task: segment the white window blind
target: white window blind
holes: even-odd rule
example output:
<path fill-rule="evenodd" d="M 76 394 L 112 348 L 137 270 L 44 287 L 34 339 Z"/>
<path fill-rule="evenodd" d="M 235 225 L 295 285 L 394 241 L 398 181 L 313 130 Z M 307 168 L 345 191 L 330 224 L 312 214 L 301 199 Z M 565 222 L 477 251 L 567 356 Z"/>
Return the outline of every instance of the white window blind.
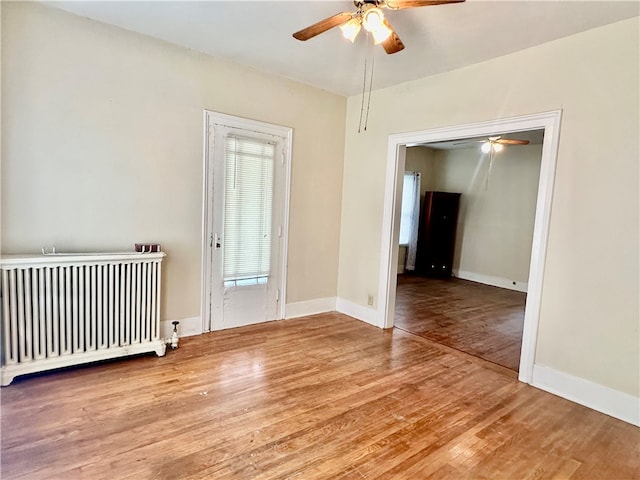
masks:
<path fill-rule="evenodd" d="M 270 258 L 272 234 L 272 214 L 273 184 L 275 145 L 269 141 L 237 136 L 228 136 L 226 140 L 225 163 L 224 247 L 223 274 L 225 281 L 260 278 L 268 276 L 270 269 Z"/>

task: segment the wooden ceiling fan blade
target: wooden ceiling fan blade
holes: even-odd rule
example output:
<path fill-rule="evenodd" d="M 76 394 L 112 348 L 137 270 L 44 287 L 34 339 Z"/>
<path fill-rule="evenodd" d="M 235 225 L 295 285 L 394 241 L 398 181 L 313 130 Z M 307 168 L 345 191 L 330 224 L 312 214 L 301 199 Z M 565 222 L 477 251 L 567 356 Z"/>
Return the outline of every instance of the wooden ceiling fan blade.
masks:
<path fill-rule="evenodd" d="M 499 139 L 494 142 L 496 143 L 510 145 L 528 145 L 530 142 L 528 140 L 508 139 Z"/>
<path fill-rule="evenodd" d="M 394 10 L 401 9 L 413 8 L 418 7 L 440 5 L 444 4 L 459 3 L 466 1 L 464 0 L 387 0 L 386 5 L 389 8 Z"/>
<path fill-rule="evenodd" d="M 405 48 L 404 44 L 395 32 L 393 28 L 388 21 L 384 18 L 384 25 L 391 30 L 391 33 L 387 39 L 382 42 L 382 45 L 385 50 L 387 54 L 393 54 L 399 52 Z"/>
<path fill-rule="evenodd" d="M 318 35 L 332 28 L 345 24 L 352 18 L 352 14 L 348 12 L 342 12 L 320 21 L 293 34 L 293 37 L 298 40 L 305 41 Z"/>

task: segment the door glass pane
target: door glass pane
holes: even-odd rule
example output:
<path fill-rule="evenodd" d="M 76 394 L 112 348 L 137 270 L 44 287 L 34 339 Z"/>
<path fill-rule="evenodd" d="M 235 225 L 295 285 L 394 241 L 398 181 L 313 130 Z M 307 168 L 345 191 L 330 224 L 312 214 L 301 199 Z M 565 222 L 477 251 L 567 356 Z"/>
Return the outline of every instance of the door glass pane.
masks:
<path fill-rule="evenodd" d="M 256 284 L 258 278 L 269 276 L 272 232 L 273 171 L 275 150 L 273 142 L 238 136 L 228 136 L 226 140 L 225 157 L 225 197 L 224 220 L 224 249 L 223 272 L 225 284 L 233 282 L 234 286 Z"/>

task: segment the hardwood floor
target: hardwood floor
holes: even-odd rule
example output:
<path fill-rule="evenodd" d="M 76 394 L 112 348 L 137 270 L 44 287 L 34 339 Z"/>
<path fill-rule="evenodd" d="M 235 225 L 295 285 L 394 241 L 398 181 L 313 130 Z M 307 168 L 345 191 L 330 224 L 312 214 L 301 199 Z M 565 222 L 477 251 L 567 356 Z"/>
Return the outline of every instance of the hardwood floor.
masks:
<path fill-rule="evenodd" d="M 443 279 L 403 275 L 399 275 L 398 280 L 394 323 L 397 327 L 423 337 L 506 367 L 517 372 L 519 366 L 525 308 L 526 294 L 455 278 Z"/>
<path fill-rule="evenodd" d="M 640 437 L 636 427 L 518 382 L 508 370 L 398 329 L 384 331 L 336 313 L 228 330 L 182 339 L 179 348 L 163 358 L 145 356 L 17 379 L 1 391 L 1 466 L 3 479 L 428 479 L 632 479 L 640 476 Z"/>

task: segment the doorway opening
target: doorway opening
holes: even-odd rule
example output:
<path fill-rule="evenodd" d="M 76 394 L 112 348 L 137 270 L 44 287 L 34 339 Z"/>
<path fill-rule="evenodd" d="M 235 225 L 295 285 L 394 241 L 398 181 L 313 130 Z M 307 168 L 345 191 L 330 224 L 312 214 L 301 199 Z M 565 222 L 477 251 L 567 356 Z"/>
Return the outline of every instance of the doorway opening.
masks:
<path fill-rule="evenodd" d="M 553 111 L 544 113 L 402 134 L 390 135 L 388 144 L 385 197 L 381 254 L 378 315 L 381 328 L 393 328 L 396 302 L 396 288 L 398 264 L 398 245 L 401 211 L 402 179 L 405 169 L 407 148 L 430 143 L 501 135 L 509 133 L 542 130 L 544 135 L 537 192 L 530 260 L 519 367 L 519 380 L 530 383 L 532 378 L 545 259 L 558 145 L 561 111 Z"/>
<path fill-rule="evenodd" d="M 487 137 L 438 142 L 409 147 L 406 151 L 398 261 L 398 276 L 394 325 L 406 331 L 505 367 L 517 373 L 519 365 L 541 158 L 544 130 L 538 130 L 501 135 L 495 151 L 487 151 Z M 408 191 L 415 193 L 421 204 L 406 200 Z M 413 175 L 417 180 L 420 192 L 413 192 L 411 181 Z M 415 234 L 415 244 L 405 244 L 409 234 Z"/>

